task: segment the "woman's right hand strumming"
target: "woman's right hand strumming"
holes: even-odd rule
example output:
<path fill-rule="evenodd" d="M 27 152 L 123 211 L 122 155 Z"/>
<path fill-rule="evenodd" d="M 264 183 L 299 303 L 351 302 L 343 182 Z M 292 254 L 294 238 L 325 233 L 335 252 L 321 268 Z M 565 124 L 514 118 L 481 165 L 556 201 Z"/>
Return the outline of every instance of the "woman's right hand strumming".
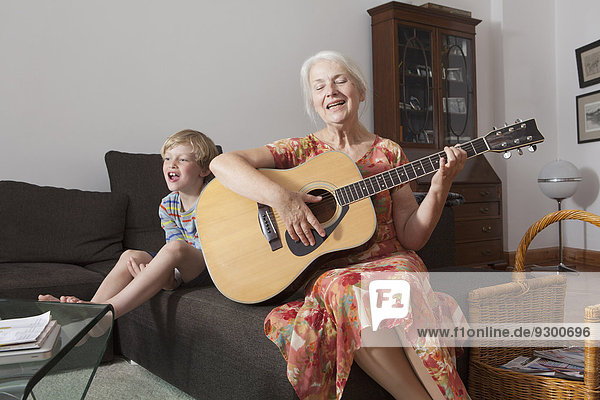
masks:
<path fill-rule="evenodd" d="M 286 225 L 287 230 L 293 240 L 300 241 L 306 246 L 315 244 L 315 240 L 311 229 L 315 229 L 318 234 L 324 237 L 325 231 L 306 203 L 316 203 L 321 201 L 321 197 L 299 192 L 294 192 L 288 191 L 282 198 L 281 204 L 273 207 Z"/>
<path fill-rule="evenodd" d="M 300 241 L 305 245 L 314 245 L 315 241 L 311 228 L 315 230 L 320 236 L 325 236 L 325 231 L 306 203 L 315 203 L 321 200 L 321 197 L 299 192 L 295 192 L 287 190 L 258 171 L 259 168 L 275 168 L 273 157 L 266 147 L 227 153 L 218 156 L 210 163 L 210 169 L 221 184 L 233 191 L 256 202 L 272 207 L 285 225 L 288 232 L 293 240 Z"/>

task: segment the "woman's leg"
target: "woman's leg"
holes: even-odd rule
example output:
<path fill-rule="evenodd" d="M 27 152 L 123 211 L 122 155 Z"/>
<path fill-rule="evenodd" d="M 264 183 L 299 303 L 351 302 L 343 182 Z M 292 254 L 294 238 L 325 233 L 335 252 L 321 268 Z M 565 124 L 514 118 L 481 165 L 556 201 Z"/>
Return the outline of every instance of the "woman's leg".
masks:
<path fill-rule="evenodd" d="M 394 330 L 383 329 L 376 332 L 384 343 L 397 343 L 396 347 L 362 347 L 354 353 L 354 359 L 361 368 L 397 400 L 406 399 L 416 399 L 437 400 L 443 398 L 437 386 L 424 367 L 417 374 L 411 363 L 418 367 L 418 363 L 422 363 L 412 348 L 403 348 Z M 420 375 L 424 379 L 430 378 L 426 384 L 428 391 L 419 377 Z M 407 351 L 412 351 L 414 355 L 409 362 Z M 423 372 L 428 376 L 422 376 Z"/>
<path fill-rule="evenodd" d="M 174 268 L 178 268 L 184 281 L 188 281 L 199 275 L 205 269 L 204 259 L 201 251 L 189 245 L 182 241 L 174 241 L 166 244 L 158 253 L 136 277 L 120 291 L 110 298 L 107 299 L 103 302 L 112 304 L 115 310 L 115 319 L 137 307 L 152 297 L 164 287 L 168 287 L 173 280 Z"/>

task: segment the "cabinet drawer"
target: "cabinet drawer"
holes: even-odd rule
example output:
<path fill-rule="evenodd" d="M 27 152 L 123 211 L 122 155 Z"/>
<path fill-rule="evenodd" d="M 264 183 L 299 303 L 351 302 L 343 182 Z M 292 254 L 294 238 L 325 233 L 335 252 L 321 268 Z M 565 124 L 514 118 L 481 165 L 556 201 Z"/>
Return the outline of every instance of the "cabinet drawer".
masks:
<path fill-rule="evenodd" d="M 465 203 L 475 202 L 498 201 L 500 200 L 500 185 L 481 185 L 476 186 L 452 186 L 451 191 L 461 194 L 465 199 Z"/>
<path fill-rule="evenodd" d="M 479 219 L 481 220 L 463 221 L 459 221 L 455 222 L 455 234 L 456 242 L 487 240 L 501 238 L 502 234 L 502 223 L 501 219 Z"/>
<path fill-rule="evenodd" d="M 485 241 L 468 243 L 458 244 L 456 248 L 456 259 L 458 265 L 481 264 L 504 262 L 504 255 L 501 240 L 492 240 L 490 241 Z"/>
<path fill-rule="evenodd" d="M 479 218 L 491 216 L 494 217 L 500 215 L 499 208 L 499 202 L 483 202 L 481 203 L 465 203 L 459 206 L 453 208 L 454 213 L 456 219 L 469 218 Z"/>

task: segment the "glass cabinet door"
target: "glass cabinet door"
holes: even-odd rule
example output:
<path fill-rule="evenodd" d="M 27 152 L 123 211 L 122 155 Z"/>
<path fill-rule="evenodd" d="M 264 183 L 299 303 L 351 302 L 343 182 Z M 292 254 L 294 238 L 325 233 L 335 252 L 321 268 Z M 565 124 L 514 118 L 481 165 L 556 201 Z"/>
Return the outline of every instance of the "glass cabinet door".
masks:
<path fill-rule="evenodd" d="M 400 144 L 409 143 L 437 145 L 434 130 L 434 74 L 432 60 L 432 41 L 433 31 L 408 26 L 398 25 L 397 30 L 398 37 L 399 101 L 399 131 Z"/>
<path fill-rule="evenodd" d="M 442 107 L 443 115 L 441 125 L 445 145 L 452 145 L 468 141 L 476 137 L 475 122 L 473 68 L 474 64 L 472 46 L 472 40 L 458 36 L 441 34 L 442 72 Z"/>

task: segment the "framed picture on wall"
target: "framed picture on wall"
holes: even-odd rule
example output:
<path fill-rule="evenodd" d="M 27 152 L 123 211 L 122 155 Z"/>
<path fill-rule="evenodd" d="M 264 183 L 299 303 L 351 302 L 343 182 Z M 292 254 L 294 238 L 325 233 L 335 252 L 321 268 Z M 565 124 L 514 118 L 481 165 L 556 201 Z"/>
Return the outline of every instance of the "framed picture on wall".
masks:
<path fill-rule="evenodd" d="M 600 90 L 597 91 L 577 96 L 576 99 L 578 143 L 582 143 L 596 141 L 600 140 Z"/>
<path fill-rule="evenodd" d="M 599 40 L 579 48 L 575 50 L 578 71 L 579 85 L 581 88 L 600 83 L 600 40 Z"/>

